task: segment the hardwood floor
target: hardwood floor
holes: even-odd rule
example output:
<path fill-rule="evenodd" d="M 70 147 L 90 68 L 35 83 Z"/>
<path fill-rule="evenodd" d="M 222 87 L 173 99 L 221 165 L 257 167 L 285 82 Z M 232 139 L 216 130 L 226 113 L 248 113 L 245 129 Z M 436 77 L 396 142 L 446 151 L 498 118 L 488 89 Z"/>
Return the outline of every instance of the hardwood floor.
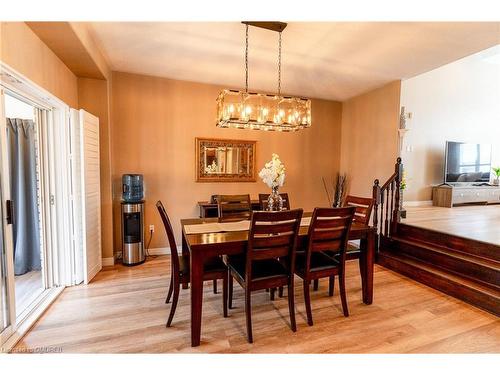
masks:
<path fill-rule="evenodd" d="M 171 328 L 164 328 L 170 305 L 164 304 L 168 284 L 169 256 L 160 256 L 148 260 L 145 264 L 130 268 L 119 265 L 104 268 L 90 285 L 67 288 L 17 346 L 28 348 L 43 346 L 61 347 L 63 353 L 158 353 L 202 352 L 215 353 L 464 353 L 500 352 L 500 323 L 497 317 L 376 265 L 375 273 L 373 305 L 362 305 L 357 261 L 348 262 L 346 284 L 350 313 L 348 318 L 343 317 L 336 279 L 334 297 L 328 297 L 328 282 L 321 282 L 319 291 L 311 292 L 314 326 L 307 326 L 301 283 L 296 280 L 297 333 L 289 330 L 287 298 L 277 298 L 273 303 L 265 292 L 257 292 L 252 299 L 253 304 L 254 344 L 249 344 L 246 339 L 243 291 L 235 284 L 234 309 L 230 310 L 228 319 L 222 317 L 221 294 L 213 295 L 211 283 L 205 283 L 201 347 L 190 348 L 190 323 L 189 290 L 181 290 L 178 308 Z"/>
<path fill-rule="evenodd" d="M 498 245 L 500 245 L 500 232 L 498 229 L 500 226 L 500 205 L 472 205 L 470 206 L 462 206 L 450 208 L 429 206 L 421 207 L 404 207 L 407 211 L 407 218 L 402 221 L 403 223 L 456 235 Z"/>
<path fill-rule="evenodd" d="M 33 271 L 14 277 L 15 282 L 16 308 L 17 315 L 20 315 L 44 290 L 41 271 Z"/>

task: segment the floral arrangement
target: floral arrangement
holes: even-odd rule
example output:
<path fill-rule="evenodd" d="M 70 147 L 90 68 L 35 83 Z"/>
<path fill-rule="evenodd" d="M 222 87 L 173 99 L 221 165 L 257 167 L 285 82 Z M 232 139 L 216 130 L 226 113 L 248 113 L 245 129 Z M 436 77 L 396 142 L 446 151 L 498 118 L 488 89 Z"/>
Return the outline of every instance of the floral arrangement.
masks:
<path fill-rule="evenodd" d="M 217 171 L 217 165 L 215 160 L 213 160 L 211 165 L 205 167 L 205 173 L 209 174 L 218 172 Z"/>
<path fill-rule="evenodd" d="M 492 169 L 495 174 L 497 178 L 500 178 L 500 167 L 493 167 Z"/>
<path fill-rule="evenodd" d="M 405 190 L 407 186 L 407 184 L 406 171 L 403 171 L 401 183 L 400 181 L 400 188 L 401 190 Z"/>
<path fill-rule="evenodd" d="M 263 181 L 269 188 L 274 188 L 283 186 L 285 179 L 285 168 L 278 155 L 273 153 L 271 161 L 267 162 L 264 168 L 259 172 L 259 176 Z"/>

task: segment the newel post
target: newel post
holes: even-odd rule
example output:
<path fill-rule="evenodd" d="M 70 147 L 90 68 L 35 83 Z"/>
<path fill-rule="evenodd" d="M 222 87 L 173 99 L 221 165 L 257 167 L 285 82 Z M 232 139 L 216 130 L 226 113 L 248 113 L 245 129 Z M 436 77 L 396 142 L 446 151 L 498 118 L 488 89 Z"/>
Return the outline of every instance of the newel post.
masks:
<path fill-rule="evenodd" d="M 376 251 L 378 251 L 379 240 L 378 239 L 379 235 L 379 231 L 378 227 L 379 223 L 378 219 L 379 217 L 379 208 L 381 196 L 381 190 L 378 179 L 374 179 L 374 184 L 372 189 L 373 207 L 374 214 L 373 215 L 373 225 L 376 231 Z"/>
<path fill-rule="evenodd" d="M 403 176 L 403 166 L 401 157 L 398 157 L 395 166 L 395 172 L 396 176 L 395 181 L 396 185 L 395 198 L 395 203 L 392 220 L 392 228 L 391 232 L 396 234 L 397 223 L 399 223 L 401 219 L 401 209 L 402 205 L 401 198 L 401 184 Z"/>

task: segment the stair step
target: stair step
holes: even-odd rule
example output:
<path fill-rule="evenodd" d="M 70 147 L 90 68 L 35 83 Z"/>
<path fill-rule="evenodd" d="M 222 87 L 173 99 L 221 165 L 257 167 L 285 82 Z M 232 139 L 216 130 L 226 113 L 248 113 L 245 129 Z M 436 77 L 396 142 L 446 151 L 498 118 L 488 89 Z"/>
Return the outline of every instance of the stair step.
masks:
<path fill-rule="evenodd" d="M 466 255 L 472 256 L 500 263 L 500 246 L 493 244 L 458 236 L 429 229 L 417 227 L 408 224 L 398 223 L 398 237 L 408 239 L 410 239 L 440 247 L 450 249 L 456 252 L 460 252 Z"/>
<path fill-rule="evenodd" d="M 500 317 L 500 292 L 496 289 L 472 280 L 468 278 L 459 276 L 410 256 L 402 254 L 396 254 L 381 247 L 378 257 L 378 263 L 387 268 L 395 271 L 433 288 L 485 310 L 494 314 Z"/>
<path fill-rule="evenodd" d="M 473 279 L 477 281 L 485 283 L 494 288 L 500 289 L 500 263 L 493 260 L 486 259 L 458 251 L 445 247 L 428 243 L 410 238 L 393 237 L 391 252 L 399 251 L 410 256 L 435 266 Z"/>

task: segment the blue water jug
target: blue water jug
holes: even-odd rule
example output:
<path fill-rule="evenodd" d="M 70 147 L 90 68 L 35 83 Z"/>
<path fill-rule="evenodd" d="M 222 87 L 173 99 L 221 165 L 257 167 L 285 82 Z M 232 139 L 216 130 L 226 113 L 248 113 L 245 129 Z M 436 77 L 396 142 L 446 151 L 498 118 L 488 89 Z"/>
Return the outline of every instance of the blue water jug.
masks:
<path fill-rule="evenodd" d="M 130 203 L 143 201 L 144 195 L 143 174 L 124 174 L 122 177 L 122 200 L 125 202 L 130 202 Z"/>

